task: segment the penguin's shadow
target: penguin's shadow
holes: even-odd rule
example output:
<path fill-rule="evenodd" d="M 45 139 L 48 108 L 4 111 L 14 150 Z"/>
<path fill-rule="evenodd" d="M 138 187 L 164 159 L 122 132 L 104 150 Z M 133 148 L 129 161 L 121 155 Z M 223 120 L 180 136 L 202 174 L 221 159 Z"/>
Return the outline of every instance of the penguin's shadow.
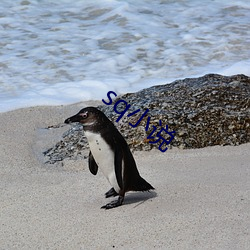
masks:
<path fill-rule="evenodd" d="M 157 193 L 154 191 L 147 191 L 143 192 L 135 192 L 127 193 L 125 197 L 123 205 L 135 204 L 134 208 L 142 204 L 148 200 L 157 197 Z"/>

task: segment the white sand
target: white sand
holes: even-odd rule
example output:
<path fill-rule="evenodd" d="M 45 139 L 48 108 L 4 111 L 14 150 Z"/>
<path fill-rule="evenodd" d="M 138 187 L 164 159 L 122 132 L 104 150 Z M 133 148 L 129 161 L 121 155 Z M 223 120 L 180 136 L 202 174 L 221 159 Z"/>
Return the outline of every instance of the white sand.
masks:
<path fill-rule="evenodd" d="M 0 249 L 145 249 L 250 249 L 250 144 L 241 145 L 236 147 L 222 147 L 218 146 L 209 148 L 192 150 L 181 150 L 173 149 L 163 153 L 156 149 L 150 152 L 138 152 L 134 154 L 141 175 L 156 188 L 155 192 L 147 193 L 127 193 L 124 206 L 109 210 L 103 210 L 99 208 L 110 200 L 104 199 L 104 194 L 110 187 L 101 172 L 94 176 L 88 170 L 87 161 L 65 161 L 64 166 L 44 165 L 40 162 L 41 151 L 51 146 L 59 140 L 62 134 L 68 127 L 46 131 L 41 128 L 61 122 L 66 118 L 80 110 L 83 104 L 69 106 L 28 108 L 0 114 L 1 138 L 0 163 Z"/>

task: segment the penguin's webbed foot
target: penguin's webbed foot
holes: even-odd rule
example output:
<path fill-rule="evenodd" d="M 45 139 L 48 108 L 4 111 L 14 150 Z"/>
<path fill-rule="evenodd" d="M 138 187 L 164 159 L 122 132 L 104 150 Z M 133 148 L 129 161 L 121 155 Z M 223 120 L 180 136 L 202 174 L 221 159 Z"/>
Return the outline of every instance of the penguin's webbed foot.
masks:
<path fill-rule="evenodd" d="M 117 207 L 122 205 L 124 198 L 125 197 L 119 196 L 118 200 L 113 201 L 101 207 L 103 209 L 109 209 Z"/>
<path fill-rule="evenodd" d="M 105 196 L 106 198 L 113 197 L 117 196 L 119 194 L 114 190 L 116 189 L 112 188 L 107 192 L 106 191 Z"/>

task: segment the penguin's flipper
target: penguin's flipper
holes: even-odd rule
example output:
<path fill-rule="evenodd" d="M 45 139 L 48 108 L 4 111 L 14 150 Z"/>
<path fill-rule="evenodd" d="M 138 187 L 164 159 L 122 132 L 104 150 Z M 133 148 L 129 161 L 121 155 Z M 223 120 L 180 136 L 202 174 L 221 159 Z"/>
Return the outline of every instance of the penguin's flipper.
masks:
<path fill-rule="evenodd" d="M 115 173 L 117 181 L 118 184 L 121 190 L 123 190 L 123 186 L 122 173 L 122 149 L 120 147 L 116 146 L 115 149 L 114 166 L 115 164 Z"/>
<path fill-rule="evenodd" d="M 98 165 L 97 165 L 93 156 L 90 150 L 89 155 L 89 160 L 88 158 L 89 168 L 90 172 L 94 175 L 96 175 L 98 170 Z"/>
<path fill-rule="evenodd" d="M 105 196 L 106 198 L 113 197 L 117 196 L 118 194 L 113 187 L 109 190 L 109 191 L 105 193 Z"/>

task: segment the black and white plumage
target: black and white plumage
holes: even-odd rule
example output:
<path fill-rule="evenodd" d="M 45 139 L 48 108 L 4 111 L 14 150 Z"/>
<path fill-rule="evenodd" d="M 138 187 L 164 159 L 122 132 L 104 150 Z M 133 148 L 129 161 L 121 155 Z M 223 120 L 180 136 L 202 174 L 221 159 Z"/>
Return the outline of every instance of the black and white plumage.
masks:
<path fill-rule="evenodd" d="M 89 168 L 91 173 L 95 175 L 97 174 L 98 168 L 100 168 L 112 187 L 106 194 L 106 198 L 119 195 L 118 200 L 116 200 L 103 206 L 102 208 L 108 209 L 122 205 L 126 191 L 147 191 L 154 188 L 140 176 L 133 156 L 128 146 L 126 141 L 111 121 L 107 118 L 103 112 L 94 107 L 88 107 L 81 110 L 75 115 L 65 120 L 65 123 L 79 122 L 83 125 L 83 129 L 87 138 L 90 147 L 89 160 Z"/>

